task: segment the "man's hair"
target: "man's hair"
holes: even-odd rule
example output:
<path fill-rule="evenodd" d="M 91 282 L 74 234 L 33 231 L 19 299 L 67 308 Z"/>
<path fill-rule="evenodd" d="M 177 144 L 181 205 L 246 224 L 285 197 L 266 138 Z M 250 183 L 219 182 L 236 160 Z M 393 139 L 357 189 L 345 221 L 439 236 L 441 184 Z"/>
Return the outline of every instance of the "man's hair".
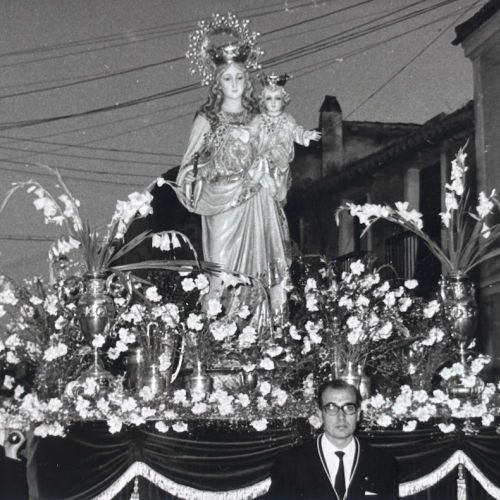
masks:
<path fill-rule="evenodd" d="M 323 394 L 327 389 L 338 390 L 351 390 L 355 396 L 357 406 L 359 407 L 361 405 L 362 399 L 361 395 L 358 389 L 353 385 L 341 379 L 335 379 L 323 382 L 319 387 L 317 393 L 317 403 L 319 408 L 321 409 L 323 404 L 322 399 Z"/>

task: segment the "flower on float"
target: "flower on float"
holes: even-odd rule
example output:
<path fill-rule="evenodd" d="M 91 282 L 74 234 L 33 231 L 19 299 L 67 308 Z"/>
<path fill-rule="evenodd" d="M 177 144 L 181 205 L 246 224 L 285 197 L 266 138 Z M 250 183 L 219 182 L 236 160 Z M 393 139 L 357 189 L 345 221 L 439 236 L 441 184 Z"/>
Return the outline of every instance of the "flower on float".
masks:
<path fill-rule="evenodd" d="M 169 353 L 165 352 L 160 355 L 158 359 L 160 372 L 166 372 L 172 365 L 172 364 Z"/>
<path fill-rule="evenodd" d="M 187 320 L 187 325 L 189 329 L 197 331 L 201 331 L 203 329 L 204 325 L 203 320 L 203 316 L 194 313 L 190 313 Z"/>
<path fill-rule="evenodd" d="M 479 204 L 476 208 L 477 212 L 481 219 L 483 219 L 489 214 L 490 214 L 494 206 L 493 202 L 490 200 L 496 195 L 496 191 L 497 190 L 493 189 L 491 194 L 488 198 L 484 192 L 480 192 L 478 196 L 478 200 Z"/>
<path fill-rule="evenodd" d="M 248 363 L 243 366 L 243 370 L 248 373 L 254 371 L 256 367 L 256 364 L 252 363 Z"/>
<path fill-rule="evenodd" d="M 179 418 L 178 417 L 177 413 L 173 410 L 165 410 L 163 414 L 164 419 L 169 420 L 173 420 L 177 418 Z"/>
<path fill-rule="evenodd" d="M 254 344 L 257 340 L 257 333 L 254 327 L 246 326 L 238 338 L 238 344 L 240 349 L 245 349 L 249 347 Z"/>
<path fill-rule="evenodd" d="M 362 295 L 359 295 L 356 301 L 356 306 L 361 307 L 365 307 L 369 306 L 370 302 L 370 301 L 366 296 Z"/>
<path fill-rule="evenodd" d="M 288 398 L 288 394 L 283 390 L 279 388 L 275 388 L 272 392 L 272 395 L 275 399 L 278 406 L 283 406 L 286 402 Z"/>
<path fill-rule="evenodd" d="M 442 433 L 450 433 L 454 431 L 456 427 L 455 424 L 451 423 L 449 424 L 443 423 L 439 423 L 438 426 Z"/>
<path fill-rule="evenodd" d="M 414 431 L 417 425 L 417 421 L 415 420 L 410 420 L 404 425 L 402 430 L 405 432 L 410 432 Z"/>
<path fill-rule="evenodd" d="M 251 313 L 250 309 L 249 309 L 248 305 L 245 304 L 240 307 L 237 313 L 237 316 L 243 319 L 246 319 Z"/>
<path fill-rule="evenodd" d="M 318 302 L 316 296 L 312 294 L 307 294 L 306 297 L 306 306 L 307 310 L 311 312 L 318 311 L 319 309 L 317 304 Z"/>
<path fill-rule="evenodd" d="M 60 341 L 57 345 L 47 348 L 44 352 L 43 359 L 50 362 L 51 361 L 58 358 L 66 355 L 68 351 L 68 347 Z"/>
<path fill-rule="evenodd" d="M 110 403 L 104 398 L 102 397 L 97 401 L 96 406 L 100 412 L 104 415 L 108 414 L 110 410 Z"/>
<path fill-rule="evenodd" d="M 154 395 L 150 387 L 146 386 L 144 386 L 139 392 L 139 396 L 142 400 L 146 401 L 150 401 L 154 399 Z"/>
<path fill-rule="evenodd" d="M 453 411 L 457 410 L 460 407 L 461 403 L 459 399 L 457 398 L 450 398 L 446 403 L 449 408 Z"/>
<path fill-rule="evenodd" d="M 34 429 L 34 435 L 42 437 L 46 437 L 50 435 L 53 436 L 58 436 L 62 437 L 65 435 L 64 428 L 60 423 L 55 422 L 51 424 L 42 424 Z"/>
<path fill-rule="evenodd" d="M 206 275 L 204 274 L 198 274 L 198 275 L 195 280 L 195 282 L 196 288 L 202 292 L 207 293 L 208 291 L 209 285 L 209 281 Z"/>
<path fill-rule="evenodd" d="M 404 286 L 407 288 L 411 290 L 417 287 L 418 285 L 418 281 L 414 279 L 410 279 L 412 280 L 407 280 L 404 282 Z"/>
<path fill-rule="evenodd" d="M 14 389 L 14 399 L 18 400 L 21 399 L 22 394 L 26 391 L 25 390 L 23 386 L 19 385 Z"/>
<path fill-rule="evenodd" d="M 106 340 L 106 338 L 105 336 L 101 334 L 98 334 L 94 336 L 92 342 L 92 346 L 96 348 L 99 348 L 103 346 Z"/>
<path fill-rule="evenodd" d="M 244 408 L 248 407 L 250 404 L 250 399 L 248 395 L 249 394 L 239 393 L 237 397 L 237 402 Z"/>
<path fill-rule="evenodd" d="M 174 390 L 173 399 L 174 404 L 184 404 L 186 401 L 186 390 L 184 389 L 179 389 L 175 391 Z"/>
<path fill-rule="evenodd" d="M 6 359 L 7 363 L 16 365 L 20 363 L 20 359 L 12 352 L 10 350 L 7 354 Z"/>
<path fill-rule="evenodd" d="M 210 328 L 211 333 L 217 341 L 222 341 L 227 338 L 232 336 L 236 333 L 237 327 L 235 323 L 222 323 L 218 322 L 213 324 Z"/>
<path fill-rule="evenodd" d="M 382 394 L 379 393 L 367 400 L 372 407 L 376 409 L 381 408 L 385 405 L 386 402 Z"/>
<path fill-rule="evenodd" d="M 9 347 L 10 348 L 14 348 L 22 345 L 22 342 L 20 338 L 17 334 L 10 334 L 5 341 L 5 346 Z"/>
<path fill-rule="evenodd" d="M 313 334 L 317 334 L 323 326 L 322 320 L 317 323 L 316 323 L 312 321 L 307 321 L 305 328 L 309 335 Z"/>
<path fill-rule="evenodd" d="M 195 289 L 197 287 L 193 278 L 184 278 L 181 283 L 182 287 L 185 292 L 189 292 Z"/>
<path fill-rule="evenodd" d="M 315 429 L 320 429 L 323 424 L 321 419 L 315 414 L 314 414 L 310 416 L 308 420 L 309 424 Z"/>
<path fill-rule="evenodd" d="M 156 286 L 151 286 L 146 289 L 145 294 L 146 298 L 151 301 L 154 302 L 158 302 L 162 300 L 162 297 L 159 295 L 158 290 Z"/>
<path fill-rule="evenodd" d="M 125 321 L 131 322 L 137 324 L 143 321 L 143 315 L 145 311 L 145 307 L 139 304 L 133 304 L 128 311 L 121 314 L 121 318 Z"/>
<path fill-rule="evenodd" d="M 359 319 L 355 316 L 351 316 L 347 319 L 346 323 L 349 328 L 353 330 L 361 327 L 361 323 Z"/>
<path fill-rule="evenodd" d="M 152 236 L 152 247 L 154 248 L 158 248 L 162 251 L 169 251 L 171 247 L 171 243 L 169 234 L 167 233 L 157 233 Z"/>
<path fill-rule="evenodd" d="M 45 299 L 44 303 L 44 307 L 48 314 L 54 316 L 58 315 L 58 303 L 59 305 L 58 299 L 56 295 L 50 294 Z"/>
<path fill-rule="evenodd" d="M 80 247 L 80 242 L 72 237 L 68 236 L 59 239 L 54 243 L 51 249 L 52 253 L 57 257 L 61 255 L 67 255 L 71 250 L 76 249 Z"/>
<path fill-rule="evenodd" d="M 378 330 L 375 336 L 375 340 L 386 339 L 390 337 L 392 332 L 393 327 L 392 323 L 388 321 Z"/>
<path fill-rule="evenodd" d="M 47 406 L 47 410 L 50 412 L 58 412 L 63 406 L 63 404 L 61 400 L 57 398 L 52 398 L 48 401 Z"/>
<path fill-rule="evenodd" d="M 434 402 L 439 404 L 447 402 L 449 400 L 449 396 L 443 391 L 439 389 L 437 389 L 432 392 L 433 397 L 432 399 Z"/>
<path fill-rule="evenodd" d="M 310 373 L 304 380 L 303 383 L 303 392 L 304 396 L 310 396 L 314 395 L 315 391 L 314 374 Z"/>
<path fill-rule="evenodd" d="M 137 406 L 137 404 L 134 398 L 130 397 L 123 399 L 122 406 L 122 410 L 125 412 L 130 412 L 134 410 Z"/>
<path fill-rule="evenodd" d="M 183 422 L 176 422 L 172 427 L 172 429 L 176 432 L 180 433 L 185 432 L 188 430 L 188 426 L 187 423 Z"/>
<path fill-rule="evenodd" d="M 301 340 L 302 336 L 299 334 L 295 325 L 291 325 L 289 329 L 289 333 L 293 340 Z"/>
<path fill-rule="evenodd" d="M 399 310 L 402 312 L 406 312 L 411 305 L 412 304 L 412 300 L 408 297 L 404 297 L 400 299 L 399 304 Z"/>
<path fill-rule="evenodd" d="M 309 338 L 307 337 L 305 337 L 303 343 L 304 344 L 301 353 L 305 355 L 306 354 L 311 351 L 311 342 Z"/>
<path fill-rule="evenodd" d="M 344 307 L 348 310 L 351 310 L 353 307 L 353 302 L 351 298 L 344 296 L 342 296 L 339 301 L 339 305 L 340 307 Z"/>
<path fill-rule="evenodd" d="M 9 375 L 6 375 L 4 376 L 3 387 L 10 390 L 14 387 L 15 378 Z"/>
<path fill-rule="evenodd" d="M 385 414 L 384 414 L 380 416 L 379 416 L 376 421 L 379 426 L 383 427 L 387 427 L 391 425 L 392 423 L 392 419 L 389 415 Z"/>
<path fill-rule="evenodd" d="M 274 346 L 272 347 L 271 347 L 266 350 L 266 354 L 267 354 L 273 358 L 278 356 L 283 353 L 284 350 L 283 347 L 279 346 Z"/>
<path fill-rule="evenodd" d="M 118 340 L 115 345 L 115 347 L 109 349 L 107 353 L 108 358 L 113 359 L 113 360 L 118 359 L 118 358 L 122 352 L 126 352 L 128 349 L 128 345 L 124 342 L 122 340 Z"/>
<path fill-rule="evenodd" d="M 429 396 L 427 392 L 423 390 L 417 390 L 413 392 L 413 397 L 414 401 L 419 402 L 417 403 L 422 403 L 426 402 L 429 398 Z"/>
<path fill-rule="evenodd" d="M 263 431 L 267 428 L 268 422 L 266 418 L 261 418 L 263 419 L 257 419 L 252 421 L 250 424 L 255 430 L 259 431 Z"/>
<path fill-rule="evenodd" d="M 162 421 L 158 421 L 155 423 L 155 427 L 159 432 L 164 433 L 168 432 L 168 431 L 170 428 L 170 426 L 168 426 Z"/>
<path fill-rule="evenodd" d="M 90 403 L 90 401 L 81 397 L 79 395 L 75 405 L 75 409 L 82 419 L 85 419 L 91 416 Z"/>
<path fill-rule="evenodd" d="M 486 239 L 491 235 L 491 228 L 485 223 L 483 223 L 481 231 L 481 235 Z"/>
<path fill-rule="evenodd" d="M 493 421 L 495 417 L 491 414 L 489 413 L 482 416 L 482 425 L 485 426 L 490 426 Z"/>
<path fill-rule="evenodd" d="M 136 340 L 136 335 L 128 329 L 124 328 L 120 328 L 118 332 L 119 337 L 121 341 L 125 344 L 130 344 L 135 342 Z"/>
<path fill-rule="evenodd" d="M 320 344 L 322 341 L 322 337 L 317 333 L 313 331 L 312 330 L 309 334 L 309 338 L 313 344 Z"/>
<path fill-rule="evenodd" d="M 114 415 L 112 415 L 107 419 L 107 423 L 109 428 L 109 432 L 113 434 L 116 433 L 120 432 L 122 428 L 123 422 L 118 416 Z"/>
<path fill-rule="evenodd" d="M 395 305 L 396 301 L 396 297 L 394 293 L 392 292 L 388 292 L 384 297 L 383 301 L 387 308 L 391 308 Z"/>
<path fill-rule="evenodd" d="M 36 296 L 31 296 L 29 300 L 30 302 L 31 303 L 36 306 L 42 304 L 43 302 L 43 300 Z"/>
<path fill-rule="evenodd" d="M 483 369 L 484 365 L 488 364 L 491 360 L 492 359 L 488 356 L 479 355 L 477 358 L 473 359 L 470 366 L 472 373 L 476 374 L 480 372 Z"/>
<path fill-rule="evenodd" d="M 264 369 L 269 371 L 274 370 L 275 366 L 274 362 L 269 358 L 267 357 L 263 359 L 260 362 L 259 366 Z"/>
<path fill-rule="evenodd" d="M 155 416 L 156 412 L 157 411 L 153 408 L 147 407 L 142 407 L 141 410 L 141 417 L 145 419 L 151 418 L 151 417 Z"/>
<path fill-rule="evenodd" d="M 130 424 L 138 426 L 146 424 L 146 420 L 141 414 L 134 412 L 129 415 L 128 419 Z"/>
<path fill-rule="evenodd" d="M 270 383 L 266 381 L 261 381 L 258 386 L 259 392 L 263 395 L 265 396 L 269 394 L 270 393 L 272 388 Z"/>
<path fill-rule="evenodd" d="M 431 318 L 439 311 L 440 307 L 439 303 L 437 300 L 433 300 L 428 303 L 428 304 L 426 308 L 424 308 L 423 313 L 425 318 Z"/>
<path fill-rule="evenodd" d="M 406 221 L 411 223 L 415 225 L 419 229 L 423 229 L 422 214 L 413 209 L 409 212 L 408 209 L 409 202 L 396 202 L 395 205 L 399 215 Z"/>
<path fill-rule="evenodd" d="M 419 421 L 424 422 L 428 421 L 431 417 L 431 414 L 428 407 L 426 406 L 421 406 L 412 412 L 412 415 L 418 419 Z"/>
<path fill-rule="evenodd" d="M 162 321 L 164 321 L 166 325 L 172 328 L 175 327 L 179 323 L 180 319 L 179 313 L 179 309 L 177 305 L 172 303 L 168 303 L 163 306 L 161 317 Z"/>
<path fill-rule="evenodd" d="M 304 290 L 306 294 L 310 292 L 312 290 L 316 290 L 317 288 L 317 283 L 315 279 L 313 278 L 308 278 L 306 282 L 306 284 Z"/>
<path fill-rule="evenodd" d="M 362 273 L 365 269 L 365 265 L 359 260 L 354 262 L 350 264 L 351 273 L 355 275 L 361 275 Z"/>
<path fill-rule="evenodd" d="M 67 319 L 65 317 L 61 316 L 59 316 L 56 321 L 55 320 L 54 326 L 56 330 L 62 330 L 68 323 Z"/>

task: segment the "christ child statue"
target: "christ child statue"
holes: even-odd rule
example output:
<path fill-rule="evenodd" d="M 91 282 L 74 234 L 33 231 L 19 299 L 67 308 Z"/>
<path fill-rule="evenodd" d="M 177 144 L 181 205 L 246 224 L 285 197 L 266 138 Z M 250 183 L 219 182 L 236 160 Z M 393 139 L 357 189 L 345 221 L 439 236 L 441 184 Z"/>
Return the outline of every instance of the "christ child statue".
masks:
<path fill-rule="evenodd" d="M 254 118 L 250 124 L 254 136 L 252 141 L 255 146 L 257 160 L 249 171 L 253 184 L 265 187 L 276 201 L 283 202 L 291 183 L 291 178 L 289 172 L 289 165 L 294 157 L 294 142 L 307 147 L 311 140 L 318 141 L 321 137 L 321 133 L 314 130 L 306 130 L 289 114 L 285 112 L 285 108 L 291 102 L 291 97 L 284 87 L 286 81 L 291 77 L 287 74 L 278 76 L 273 73 L 269 76 L 261 75 L 261 80 L 263 88 L 259 96 L 259 104 L 262 112 Z"/>

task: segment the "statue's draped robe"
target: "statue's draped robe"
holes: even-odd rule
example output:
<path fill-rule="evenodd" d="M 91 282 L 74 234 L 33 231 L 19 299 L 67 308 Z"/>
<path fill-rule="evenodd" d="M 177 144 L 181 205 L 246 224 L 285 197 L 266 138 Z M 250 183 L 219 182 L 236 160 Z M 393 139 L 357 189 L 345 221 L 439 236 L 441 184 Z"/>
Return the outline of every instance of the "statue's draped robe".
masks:
<path fill-rule="evenodd" d="M 256 128 L 250 126 L 247 120 L 242 123 L 231 123 L 222 112 L 215 132 L 211 130 L 209 121 L 200 113 L 195 119 L 189 143 L 179 174 L 180 179 L 184 170 L 192 164 L 195 152 L 200 155 L 196 180 L 193 187 L 193 199 L 191 204 L 180 194 L 181 200 L 189 210 L 201 215 L 202 220 L 204 260 L 219 263 L 227 269 L 255 277 L 269 288 L 285 281 L 288 277 L 289 259 L 288 251 L 289 237 L 287 224 L 280 201 L 276 200 L 264 186 L 252 184 L 250 171 L 257 158 Z M 283 176 L 275 175 L 279 182 L 288 185 L 288 169 Z M 284 156 L 279 163 L 288 163 L 288 153 L 283 152 Z M 275 167 L 263 167 L 271 170 Z"/>

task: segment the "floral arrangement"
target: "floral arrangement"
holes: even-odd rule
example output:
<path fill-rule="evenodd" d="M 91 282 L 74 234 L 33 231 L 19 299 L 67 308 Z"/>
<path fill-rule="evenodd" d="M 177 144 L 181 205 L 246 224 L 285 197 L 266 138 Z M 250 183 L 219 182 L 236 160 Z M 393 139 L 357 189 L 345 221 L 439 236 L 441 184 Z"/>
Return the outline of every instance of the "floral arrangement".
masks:
<path fill-rule="evenodd" d="M 378 365 L 378 359 L 393 350 L 402 347 L 410 342 L 409 334 L 404 322 L 404 316 L 413 302 L 408 291 L 415 286 L 413 282 L 407 282 L 405 286 L 392 290 L 389 282 L 381 280 L 379 270 L 371 270 L 368 264 L 359 260 L 350 265 L 350 272 L 337 273 L 333 265 L 321 257 L 317 277 L 311 277 L 310 269 L 314 264 L 306 264 L 306 276 L 301 286 L 292 293 L 292 300 L 302 304 L 291 335 L 302 340 L 303 344 L 302 355 L 316 354 L 320 365 L 324 368 L 330 367 L 340 373 L 349 365 L 362 368 L 369 366 L 375 369 Z"/>
<path fill-rule="evenodd" d="M 489 228 L 487 221 L 495 206 L 500 207 L 495 188 L 488 197 L 484 192 L 479 193 L 478 198 L 477 213 L 471 213 L 470 208 L 469 190 L 466 186 L 465 177 L 468 168 L 465 164 L 466 153 L 463 146 L 459 151 L 452 163 L 451 181 L 446 184 L 445 203 L 446 210 L 439 214 L 446 234 L 446 244 L 442 246 L 434 240 L 423 230 L 422 214 L 414 209 L 409 210 L 408 202 L 397 202 L 394 206 L 369 204 L 357 205 L 350 203 L 340 207 L 337 212 L 337 222 L 339 212 L 348 210 L 353 217 L 357 217 L 361 223 L 367 226 L 363 235 L 376 220 L 383 219 L 395 223 L 419 236 L 425 243 L 434 256 L 441 262 L 444 270 L 447 274 L 458 272 L 466 274 L 481 263 L 494 257 L 500 255 L 500 249 L 491 247 L 500 235 L 500 224 L 495 224 Z"/>
<path fill-rule="evenodd" d="M 63 192 L 56 196 L 36 181 L 30 180 L 23 182 L 13 183 L 13 187 L 8 191 L 0 208 L 0 213 L 4 210 L 10 199 L 18 190 L 23 189 L 35 196 L 34 205 L 37 210 L 43 211 L 46 224 L 54 224 L 64 227 L 68 232 L 52 245 L 49 256 L 54 266 L 65 267 L 66 256 L 73 250 L 77 250 L 83 261 L 83 268 L 85 272 L 93 273 L 105 271 L 127 271 L 156 268 L 180 270 L 185 263 L 178 264 L 173 261 L 149 261 L 125 265 L 117 265 L 120 259 L 147 239 L 152 239 L 152 246 L 167 251 L 181 246 L 181 241 L 189 246 L 199 266 L 195 250 L 185 236 L 175 231 L 152 234 L 148 231 L 143 232 L 120 246 L 127 230 L 135 219 L 143 218 L 152 213 L 151 203 L 153 199 L 150 190 L 154 183 L 142 192 L 130 193 L 128 201 L 118 201 L 115 212 L 104 236 L 101 238 L 96 230 L 91 228 L 90 224 L 81 214 L 79 200 L 75 198 L 57 169 L 40 165 L 56 176 L 58 188 Z M 166 182 L 161 178 L 156 181 L 159 185 Z"/>

